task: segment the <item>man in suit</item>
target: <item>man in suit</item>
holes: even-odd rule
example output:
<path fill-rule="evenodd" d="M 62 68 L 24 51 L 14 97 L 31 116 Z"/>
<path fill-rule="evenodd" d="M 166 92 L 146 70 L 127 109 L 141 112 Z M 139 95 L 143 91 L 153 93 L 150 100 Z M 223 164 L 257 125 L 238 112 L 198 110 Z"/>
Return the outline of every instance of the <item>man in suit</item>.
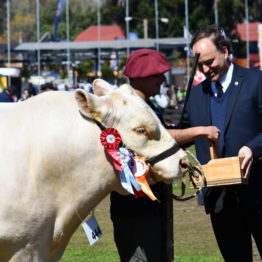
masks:
<path fill-rule="evenodd" d="M 238 156 L 243 158 L 241 168 L 248 179 L 248 185 L 219 186 L 203 190 L 203 199 L 206 211 L 210 216 L 213 229 L 218 245 L 225 261 L 230 262 L 252 262 L 252 246 L 251 235 L 255 240 L 261 257 L 262 255 L 262 71 L 243 68 L 231 62 L 231 43 L 221 28 L 214 25 L 209 25 L 200 29 L 193 38 L 191 44 L 193 55 L 200 53 L 198 68 L 206 76 L 206 80 L 192 89 L 182 121 L 184 127 L 206 126 L 213 125 L 218 127 L 221 131 L 218 144 L 220 157 L 227 157 Z M 195 142 L 197 156 L 201 164 L 206 164 L 210 159 L 208 139 L 199 138 Z"/>

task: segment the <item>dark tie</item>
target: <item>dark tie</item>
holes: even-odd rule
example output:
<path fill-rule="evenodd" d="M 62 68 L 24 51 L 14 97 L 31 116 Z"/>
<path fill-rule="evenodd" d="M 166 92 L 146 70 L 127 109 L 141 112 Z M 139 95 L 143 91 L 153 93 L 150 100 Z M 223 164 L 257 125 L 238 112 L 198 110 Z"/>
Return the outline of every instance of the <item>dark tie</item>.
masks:
<path fill-rule="evenodd" d="M 223 92 L 223 88 L 220 82 L 219 81 L 215 83 L 217 90 L 217 98 L 221 98 L 222 97 L 224 93 Z"/>

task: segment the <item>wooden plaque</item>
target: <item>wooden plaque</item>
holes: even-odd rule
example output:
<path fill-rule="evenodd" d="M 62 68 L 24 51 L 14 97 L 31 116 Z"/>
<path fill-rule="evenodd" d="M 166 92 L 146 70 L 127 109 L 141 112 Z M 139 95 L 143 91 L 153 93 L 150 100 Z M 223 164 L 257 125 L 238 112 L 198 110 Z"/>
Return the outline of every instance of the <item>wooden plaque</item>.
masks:
<path fill-rule="evenodd" d="M 243 173 L 241 169 L 241 164 L 242 160 L 238 157 L 228 157 L 230 158 L 213 159 L 209 161 L 206 165 L 202 165 L 203 172 L 206 179 L 206 187 L 219 186 L 226 185 L 241 184 L 245 184 L 247 183 L 247 179 L 243 178 Z M 198 181 L 194 178 L 192 178 L 192 183 L 196 185 L 198 187 L 200 187 L 202 183 L 202 178 L 198 179 Z"/>
<path fill-rule="evenodd" d="M 248 181 L 242 176 L 244 175 L 241 168 L 242 159 L 238 157 L 218 158 L 217 146 L 212 143 L 210 149 L 211 159 L 206 165 L 202 165 L 203 172 L 206 179 L 206 183 L 204 187 L 222 186 L 226 185 L 241 184 L 247 184 Z M 202 184 L 202 178 L 200 177 L 197 179 L 192 177 L 191 182 L 194 187 L 200 187 Z"/>

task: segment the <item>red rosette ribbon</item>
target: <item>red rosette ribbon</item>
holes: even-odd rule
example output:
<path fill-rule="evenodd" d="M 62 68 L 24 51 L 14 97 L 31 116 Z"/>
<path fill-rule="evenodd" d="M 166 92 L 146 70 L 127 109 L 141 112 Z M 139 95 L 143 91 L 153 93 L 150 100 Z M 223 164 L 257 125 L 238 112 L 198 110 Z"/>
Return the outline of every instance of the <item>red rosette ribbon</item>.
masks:
<path fill-rule="evenodd" d="M 113 128 L 107 128 L 103 130 L 100 136 L 100 140 L 102 145 L 107 149 L 117 149 L 122 141 L 121 137 L 117 130 Z"/>
<path fill-rule="evenodd" d="M 101 144 L 103 145 L 107 153 L 111 159 L 114 166 L 116 170 L 121 171 L 122 171 L 122 166 L 120 156 L 118 152 L 118 149 L 120 144 L 122 140 L 120 135 L 116 129 L 112 128 L 106 128 L 101 132 L 100 137 Z"/>

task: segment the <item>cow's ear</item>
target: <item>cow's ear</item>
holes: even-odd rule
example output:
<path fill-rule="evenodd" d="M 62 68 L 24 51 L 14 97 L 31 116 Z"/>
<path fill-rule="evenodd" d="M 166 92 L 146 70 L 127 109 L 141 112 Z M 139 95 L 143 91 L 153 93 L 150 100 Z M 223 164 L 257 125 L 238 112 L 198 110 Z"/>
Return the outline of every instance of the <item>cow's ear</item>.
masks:
<path fill-rule="evenodd" d="M 95 79 L 97 80 L 94 80 L 92 88 L 94 92 L 97 96 L 102 96 L 112 93 L 113 89 L 109 83 L 104 80 L 100 79 Z"/>
<path fill-rule="evenodd" d="M 127 84 L 124 84 L 119 87 L 123 92 L 131 94 L 135 94 L 135 92 L 131 85 Z"/>
<path fill-rule="evenodd" d="M 93 119 L 100 121 L 102 120 L 102 113 L 97 110 L 99 102 L 99 98 L 92 94 L 87 92 L 82 89 L 76 89 L 75 92 L 75 98 L 79 107 L 80 112 L 84 115 Z"/>

